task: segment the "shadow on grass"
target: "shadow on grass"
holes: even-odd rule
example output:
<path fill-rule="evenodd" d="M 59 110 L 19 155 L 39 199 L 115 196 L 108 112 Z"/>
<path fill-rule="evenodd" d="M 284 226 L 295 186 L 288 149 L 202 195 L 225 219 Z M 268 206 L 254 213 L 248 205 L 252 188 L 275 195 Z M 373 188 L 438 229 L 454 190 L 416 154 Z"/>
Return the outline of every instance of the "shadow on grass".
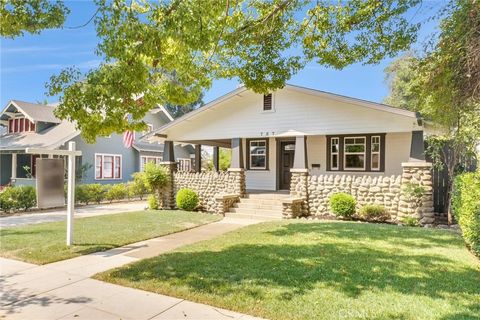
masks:
<path fill-rule="evenodd" d="M 269 231 L 266 233 L 273 235 L 282 237 L 313 233 L 322 236 L 334 237 L 338 239 L 345 239 L 350 241 L 363 240 L 377 240 L 390 242 L 396 245 L 400 245 L 417 249 L 422 249 L 434 247 L 457 247 L 459 243 L 463 243 L 459 235 L 454 232 L 445 230 L 436 230 L 414 227 L 406 227 L 394 225 L 348 222 L 324 222 L 322 223 L 290 223 L 282 225 L 273 231 Z"/>
<path fill-rule="evenodd" d="M 220 299 L 227 296 L 243 297 L 252 301 L 274 300 L 294 303 L 298 299 L 320 288 L 332 289 L 350 298 L 354 299 L 373 290 L 394 292 L 413 297 L 420 296 L 443 300 L 443 303 L 458 307 L 458 315 L 445 316 L 444 320 L 457 319 L 473 319 L 480 315 L 479 304 L 474 301 L 480 294 L 480 272 L 473 266 L 469 266 L 441 254 L 437 254 L 424 250 L 418 251 L 413 248 L 444 247 L 449 247 L 458 238 L 454 234 L 388 226 L 379 230 L 366 225 L 335 223 L 329 227 L 329 223 L 301 223 L 280 225 L 274 230 L 258 231 L 270 236 L 266 244 L 234 244 L 219 251 L 208 251 L 176 252 L 141 261 L 124 268 L 112 270 L 102 276 L 113 282 L 128 283 L 136 287 L 164 292 L 164 284 L 172 286 L 178 292 L 190 292 Z M 313 243 L 288 244 L 288 239 L 310 232 L 317 234 L 320 240 Z M 385 240 L 403 247 L 398 250 L 387 247 L 364 245 L 366 240 Z M 321 242 L 322 235 L 332 239 L 350 239 L 334 243 Z M 271 235 L 284 237 L 281 244 L 271 243 Z M 396 310 L 393 318 L 400 318 L 403 310 Z M 308 296 L 319 300 L 319 296 Z"/>

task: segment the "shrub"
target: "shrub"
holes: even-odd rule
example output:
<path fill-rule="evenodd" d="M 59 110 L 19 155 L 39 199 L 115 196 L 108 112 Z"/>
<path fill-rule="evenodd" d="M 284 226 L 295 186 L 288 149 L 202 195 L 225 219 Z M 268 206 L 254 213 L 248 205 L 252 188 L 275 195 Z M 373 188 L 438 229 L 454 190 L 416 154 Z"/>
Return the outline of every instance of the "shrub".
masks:
<path fill-rule="evenodd" d="M 402 224 L 413 227 L 419 225 L 418 219 L 414 217 L 410 216 L 407 216 L 403 217 L 399 220 L 403 223 Z"/>
<path fill-rule="evenodd" d="M 20 186 L 16 187 L 9 187 L 0 193 L 0 210 L 7 212 L 11 210 L 22 210 L 26 211 L 36 205 L 36 192 L 34 186 Z"/>
<path fill-rule="evenodd" d="M 170 183 L 170 174 L 167 168 L 157 165 L 153 163 L 147 163 L 145 167 L 144 173 L 146 186 L 151 190 L 156 192 L 160 201 L 162 206 L 164 205 L 163 200 L 164 196 L 163 194 L 166 188 Z"/>
<path fill-rule="evenodd" d="M 359 216 L 367 220 L 378 221 L 384 221 L 388 219 L 390 217 L 386 208 L 380 205 L 369 204 L 362 207 L 359 212 Z"/>
<path fill-rule="evenodd" d="M 149 209 L 153 210 L 157 210 L 159 207 L 159 203 L 157 198 L 156 195 L 152 195 L 154 194 L 150 195 L 149 195 L 147 200 Z"/>
<path fill-rule="evenodd" d="M 87 186 L 86 184 L 84 185 L 80 184 L 75 186 L 75 202 L 78 203 L 83 203 L 88 204 L 90 201 L 87 190 Z"/>
<path fill-rule="evenodd" d="M 144 196 L 148 193 L 148 190 L 145 179 L 145 174 L 142 172 L 137 172 L 132 175 L 133 181 L 129 182 L 128 186 L 129 196 L 130 197 L 138 197 L 142 200 Z"/>
<path fill-rule="evenodd" d="M 351 217 L 355 213 L 356 201 L 352 195 L 344 193 L 336 193 L 330 197 L 329 202 L 330 208 L 333 213 L 337 216 L 341 216 L 346 218 Z"/>
<path fill-rule="evenodd" d="M 176 196 L 176 203 L 178 208 L 183 210 L 190 211 L 194 210 L 197 207 L 199 200 L 197 193 L 193 190 L 184 188 L 184 189 L 179 190 Z"/>
<path fill-rule="evenodd" d="M 461 229 L 465 241 L 470 250 L 475 254 L 480 257 L 480 172 L 474 173 L 466 173 L 456 177 L 454 187 L 454 192 L 452 200 L 452 209 Z"/>
<path fill-rule="evenodd" d="M 92 202 L 99 203 L 104 200 L 106 191 L 106 187 L 100 184 L 87 184 L 86 186 L 88 199 Z"/>
<path fill-rule="evenodd" d="M 12 189 L 18 189 L 17 197 L 18 209 L 21 209 L 25 211 L 35 206 L 36 206 L 36 191 L 34 187 L 32 186 L 19 186 L 21 187 L 16 187 Z"/>
<path fill-rule="evenodd" d="M 119 184 L 110 185 L 105 194 L 105 199 L 111 202 L 114 200 L 121 200 L 127 198 L 128 192 L 126 185 L 121 183 Z"/>

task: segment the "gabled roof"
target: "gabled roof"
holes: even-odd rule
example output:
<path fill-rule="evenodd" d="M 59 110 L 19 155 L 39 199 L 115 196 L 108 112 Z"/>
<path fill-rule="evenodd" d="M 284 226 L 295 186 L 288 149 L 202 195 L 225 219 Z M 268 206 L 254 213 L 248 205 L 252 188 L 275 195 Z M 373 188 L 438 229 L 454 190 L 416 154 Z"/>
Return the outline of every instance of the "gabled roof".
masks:
<path fill-rule="evenodd" d="M 0 143 L 0 151 L 9 151 L 24 150 L 29 147 L 32 148 L 56 149 L 66 142 L 72 139 L 78 135 L 79 131 L 75 129 L 75 124 L 65 121 L 59 124 L 46 129 L 38 133 L 21 133 L 1 136 Z"/>
<path fill-rule="evenodd" d="M 345 96 L 316 89 L 308 88 L 290 84 L 286 84 L 286 86 L 282 89 L 286 89 L 311 95 L 347 103 L 384 112 L 395 114 L 415 119 L 419 117 L 417 113 L 407 110 L 383 104 L 351 97 Z M 210 102 L 203 106 L 184 115 L 144 136 L 144 139 L 148 140 L 149 139 L 157 134 L 160 134 L 169 128 L 177 125 L 177 124 L 195 117 L 201 113 L 213 108 L 217 105 L 236 96 L 241 94 L 249 89 L 242 85 L 234 90 Z"/>
<path fill-rule="evenodd" d="M 3 115 L 8 109 L 12 105 L 19 111 L 25 115 L 29 120 L 34 121 L 46 122 L 50 123 L 54 123 L 58 124 L 62 121 L 54 115 L 55 106 L 45 105 L 41 104 L 37 104 L 16 100 L 11 100 L 0 114 Z"/>

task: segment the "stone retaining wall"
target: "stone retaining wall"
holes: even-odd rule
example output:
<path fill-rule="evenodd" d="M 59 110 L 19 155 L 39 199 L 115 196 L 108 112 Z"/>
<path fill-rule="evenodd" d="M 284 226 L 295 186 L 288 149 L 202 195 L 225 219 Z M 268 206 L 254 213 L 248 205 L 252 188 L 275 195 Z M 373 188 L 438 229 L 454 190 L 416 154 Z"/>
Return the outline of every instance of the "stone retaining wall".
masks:
<path fill-rule="evenodd" d="M 236 170 L 232 169 L 226 172 L 204 172 L 200 173 L 190 172 L 174 172 L 173 177 L 174 193 L 176 194 L 181 188 L 188 188 L 193 190 L 198 193 L 201 208 L 208 212 L 220 212 L 224 210 L 218 207 L 222 204 L 216 200 L 216 196 L 223 194 L 235 194 L 242 198 L 245 194 L 245 178 L 243 170 Z"/>
<path fill-rule="evenodd" d="M 410 216 L 415 218 L 422 224 L 432 223 L 434 219 L 432 186 L 431 163 L 425 163 L 411 162 L 413 163 L 402 163 L 403 171 L 402 175 L 392 176 L 371 176 L 367 175 L 359 176 L 344 174 L 331 174 L 312 176 L 305 170 L 292 169 L 292 175 L 290 192 L 292 196 L 306 199 L 303 215 L 326 215 L 330 214 L 328 202 L 331 195 L 335 193 L 344 192 L 352 195 L 356 198 L 358 208 L 368 204 L 375 204 L 384 206 L 390 214 L 393 220 L 399 220 L 403 217 Z M 405 190 L 408 183 L 423 186 L 424 192 L 420 199 L 413 199 Z"/>

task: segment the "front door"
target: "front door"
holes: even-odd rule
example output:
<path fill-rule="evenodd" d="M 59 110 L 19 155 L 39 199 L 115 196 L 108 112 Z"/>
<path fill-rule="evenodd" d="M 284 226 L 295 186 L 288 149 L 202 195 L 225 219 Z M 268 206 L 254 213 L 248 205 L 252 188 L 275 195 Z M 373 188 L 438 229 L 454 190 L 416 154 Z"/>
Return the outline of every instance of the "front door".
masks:
<path fill-rule="evenodd" d="M 279 184 L 280 189 L 285 190 L 289 190 L 290 188 L 291 173 L 290 170 L 293 166 L 294 161 L 295 145 L 295 141 L 282 141 L 280 144 L 280 157 Z"/>

